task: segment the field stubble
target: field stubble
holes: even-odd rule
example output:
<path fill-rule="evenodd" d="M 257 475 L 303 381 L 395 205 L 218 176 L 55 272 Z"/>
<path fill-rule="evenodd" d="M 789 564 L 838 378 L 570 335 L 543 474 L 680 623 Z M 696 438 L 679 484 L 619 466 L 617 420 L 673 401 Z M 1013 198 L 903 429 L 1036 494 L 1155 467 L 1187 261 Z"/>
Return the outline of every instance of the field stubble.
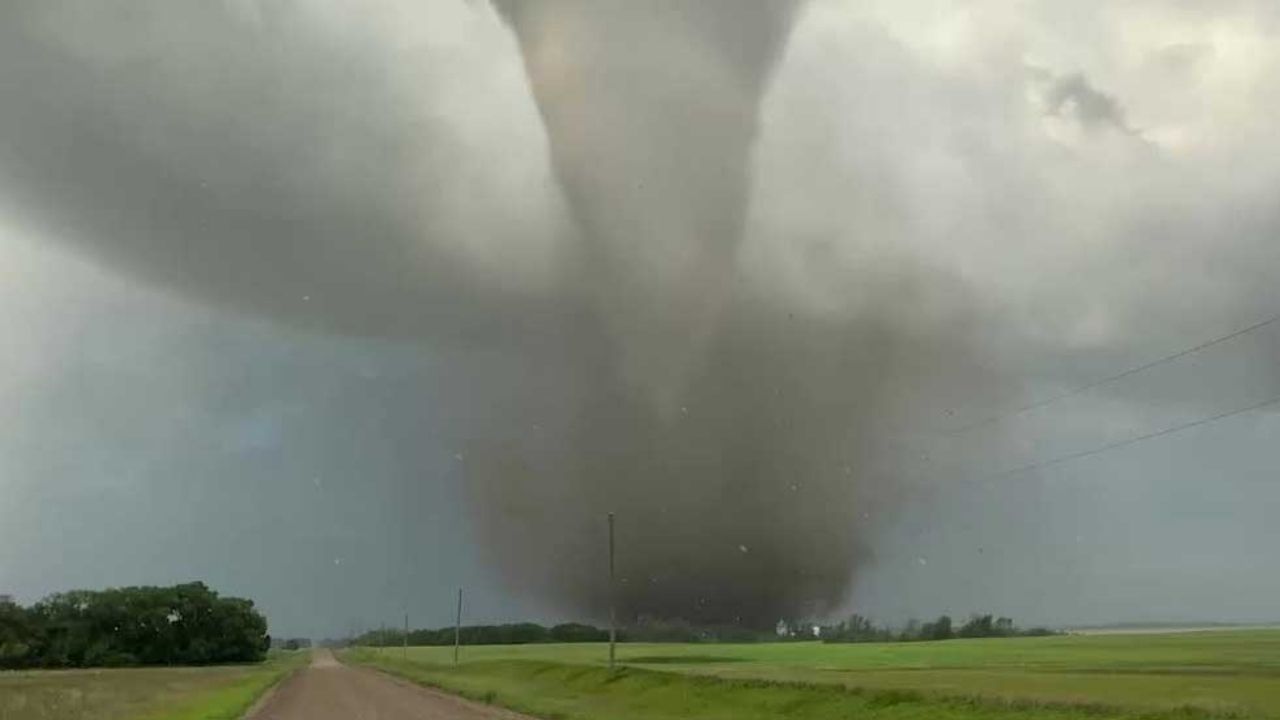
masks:
<path fill-rule="evenodd" d="M 288 673 L 305 662 L 308 653 L 274 653 L 264 664 L 202 667 L 174 667 L 0 672 L 0 720 L 232 720 L 239 717 L 258 697 Z"/>

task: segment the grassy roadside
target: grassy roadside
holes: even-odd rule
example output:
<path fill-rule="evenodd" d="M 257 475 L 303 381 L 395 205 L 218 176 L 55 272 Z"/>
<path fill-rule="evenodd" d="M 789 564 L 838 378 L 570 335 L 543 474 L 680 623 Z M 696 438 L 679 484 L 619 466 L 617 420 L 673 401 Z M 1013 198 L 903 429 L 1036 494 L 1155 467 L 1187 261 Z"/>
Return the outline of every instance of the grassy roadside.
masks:
<path fill-rule="evenodd" d="M 309 660 L 309 652 L 275 653 L 259 670 L 252 672 L 225 685 L 176 701 L 162 709 L 142 715 L 141 720 L 238 720 L 252 707 L 256 700 Z"/>
<path fill-rule="evenodd" d="M 259 696 L 289 673 L 309 660 L 308 652 L 274 653 L 263 664 L 202 667 L 172 667 L 0 672 L 0 720 L 231 720 L 239 717 Z"/>
<path fill-rule="evenodd" d="M 959 640 L 909 643 L 827 644 L 812 642 L 743 644 L 673 644 L 626 643 L 618 648 L 619 661 L 628 667 L 737 681 L 763 681 L 785 685 L 834 685 L 863 692 L 907 692 L 931 701 L 976 697 L 984 705 L 1123 708 L 1123 712 L 1169 714 L 1188 706 L 1206 714 L 1280 718 L 1280 630 L 1252 630 L 1161 634 Z M 463 647 L 464 665 L 485 661 L 526 661 L 602 667 L 608 650 L 601 644 L 532 644 Z M 415 647 L 408 650 L 408 659 L 422 665 L 451 667 L 451 647 Z M 383 650 L 388 659 L 400 659 L 401 651 L 397 648 Z"/>
<path fill-rule="evenodd" d="M 1137 719 L 1243 717 L 1238 711 L 1182 707 L 1159 710 L 1110 706 L 1086 701 L 1060 702 L 968 696 L 939 696 L 914 690 L 852 688 L 836 684 L 754 679 L 735 679 L 626 667 L 614 673 L 603 667 L 534 660 L 485 660 L 466 662 L 459 666 L 402 658 L 397 654 L 358 649 L 343 654 L 344 661 L 375 667 L 416 682 L 552 720 L 582 720 L 605 717 L 620 720 L 662 720 L 682 718 L 697 720 L 762 720 L 781 717 L 821 720 L 853 717 L 890 720 L 925 718 L 948 720 L 1131 718 Z"/>

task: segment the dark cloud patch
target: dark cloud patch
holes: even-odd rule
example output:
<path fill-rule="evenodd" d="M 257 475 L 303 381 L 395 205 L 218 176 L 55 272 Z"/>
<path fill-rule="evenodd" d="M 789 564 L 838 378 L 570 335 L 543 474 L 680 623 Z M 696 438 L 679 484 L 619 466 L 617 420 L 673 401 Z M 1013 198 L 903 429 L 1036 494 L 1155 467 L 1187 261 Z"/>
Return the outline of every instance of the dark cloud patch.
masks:
<path fill-rule="evenodd" d="M 1116 98 L 1096 89 L 1082 73 L 1073 73 L 1053 79 L 1048 88 L 1046 96 L 1046 111 L 1052 115 L 1070 114 L 1084 127 L 1091 129 L 1103 126 L 1109 126 L 1125 132 L 1133 132 L 1126 122 L 1123 108 Z"/>

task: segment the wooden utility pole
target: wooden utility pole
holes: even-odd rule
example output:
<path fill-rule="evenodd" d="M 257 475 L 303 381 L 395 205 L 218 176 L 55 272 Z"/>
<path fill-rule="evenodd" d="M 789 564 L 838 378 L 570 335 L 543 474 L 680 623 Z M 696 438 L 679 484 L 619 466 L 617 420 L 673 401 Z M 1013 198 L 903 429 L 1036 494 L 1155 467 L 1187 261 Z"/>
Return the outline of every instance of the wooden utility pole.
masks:
<path fill-rule="evenodd" d="M 461 586 L 458 590 L 455 629 L 455 640 L 453 660 L 456 666 L 459 660 L 460 636 L 461 620 L 462 614 L 463 592 Z"/>
<path fill-rule="evenodd" d="M 612 672 L 615 666 L 616 644 L 616 603 L 615 580 L 615 552 L 614 531 L 615 517 L 613 512 L 608 512 L 608 544 L 609 566 L 608 590 L 609 602 L 609 667 Z"/>
<path fill-rule="evenodd" d="M 403 659 L 407 660 L 407 653 L 409 629 L 408 614 L 406 613 L 404 617 L 404 629 L 402 651 Z"/>

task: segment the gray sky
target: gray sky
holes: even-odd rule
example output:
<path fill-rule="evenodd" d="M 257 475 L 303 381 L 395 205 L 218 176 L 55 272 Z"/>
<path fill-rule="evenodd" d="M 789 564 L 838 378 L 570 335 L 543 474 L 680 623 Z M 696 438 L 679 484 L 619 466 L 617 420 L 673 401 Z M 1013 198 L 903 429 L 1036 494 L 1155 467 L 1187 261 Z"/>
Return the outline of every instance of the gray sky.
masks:
<path fill-rule="evenodd" d="M 1269 3 L 974 3 L 810 1 L 788 17 L 767 5 L 538 1 L 508 25 L 484 3 L 381 0 L 360 14 L 335 1 L 104 4 L 31 0 L 0 9 L 0 88 L 0 180 L 0 590 L 28 600 L 68 587 L 206 580 L 222 591 L 257 598 L 278 634 L 338 634 L 411 614 L 416 624 L 445 624 L 454 587 L 468 586 L 476 619 L 591 617 L 597 610 L 595 524 L 603 510 L 621 506 L 632 611 L 674 614 L 704 598 L 715 614 L 858 610 L 884 620 L 983 610 L 1048 624 L 1160 619 L 1274 620 L 1280 574 L 1274 407 L 1033 473 L 1000 472 L 1280 396 L 1273 326 L 1098 390 L 960 433 L 955 429 L 1244 327 L 1280 311 L 1276 126 L 1280 113 L 1280 17 Z"/>

